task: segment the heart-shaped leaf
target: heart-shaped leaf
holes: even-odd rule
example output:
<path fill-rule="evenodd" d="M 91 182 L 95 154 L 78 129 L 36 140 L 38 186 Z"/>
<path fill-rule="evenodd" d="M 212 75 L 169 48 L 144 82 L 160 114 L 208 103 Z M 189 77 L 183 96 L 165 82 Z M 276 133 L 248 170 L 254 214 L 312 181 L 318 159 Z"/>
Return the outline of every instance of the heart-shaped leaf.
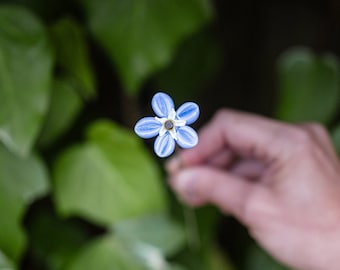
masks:
<path fill-rule="evenodd" d="M 86 269 L 107 270 L 105 269 L 120 270 L 122 269 L 127 270 L 184 270 L 184 268 L 177 266 L 171 266 L 165 259 L 159 251 L 159 250 L 151 246 L 144 244 L 126 241 L 122 241 L 122 239 L 115 237 L 111 235 L 107 235 L 88 244 L 75 258 L 65 270 L 81 270 Z"/>
<path fill-rule="evenodd" d="M 28 155 L 34 143 L 42 124 L 48 107 L 53 60 L 45 29 L 39 21 L 28 11 L 18 6 L 1 6 L 0 9 L 0 139 L 8 149 L 22 156 Z"/>
<path fill-rule="evenodd" d="M 53 83 L 51 98 L 48 112 L 38 140 L 38 145 L 44 147 L 52 143 L 70 127 L 80 112 L 83 107 L 83 102 L 81 98 L 78 94 L 72 83 L 67 79 L 63 78 L 61 79 L 55 79 Z"/>
<path fill-rule="evenodd" d="M 0 270 L 14 270 L 15 268 L 8 258 L 1 252 L 1 249 L 0 252 Z"/>
<path fill-rule="evenodd" d="M 6 255 L 14 261 L 18 261 L 25 246 L 26 239 L 21 226 L 22 218 L 26 208 L 33 200 L 46 194 L 49 188 L 49 184 L 46 170 L 43 164 L 39 158 L 35 156 L 30 156 L 26 158 L 19 158 L 11 153 L 2 146 L 0 146 L 0 212 L 2 216 L 0 220 L 0 249 L 3 250 Z"/>
<path fill-rule="evenodd" d="M 123 84 L 128 93 L 136 93 L 145 79 L 154 72 L 159 70 L 169 63 L 179 43 L 187 36 L 193 33 L 209 20 L 212 16 L 212 9 L 208 0 L 159 0 L 155 1 L 151 0 L 132 0 L 128 1 L 112 0 L 81 0 L 86 11 L 90 27 L 95 37 L 105 49 L 115 64 Z"/>
<path fill-rule="evenodd" d="M 78 87 L 78 93 L 86 99 L 93 97 L 95 94 L 95 81 L 93 71 L 90 62 L 86 40 L 82 28 L 73 19 L 65 18 L 60 20 L 52 27 L 50 32 L 54 50 L 56 55 L 56 62 L 60 67 L 64 75 L 74 82 L 74 87 Z"/>
<path fill-rule="evenodd" d="M 172 220 L 168 216 L 163 214 L 164 215 L 149 215 L 116 223 L 113 228 L 113 230 L 118 236 L 138 242 L 146 243 L 158 248 L 162 251 L 162 253 L 168 256 L 174 255 L 180 248 L 184 246 L 185 242 L 185 235 L 184 228 L 179 225 L 179 224 Z"/>
<path fill-rule="evenodd" d="M 339 65 L 335 57 L 330 55 L 320 56 L 315 55 L 307 49 L 299 48 L 301 49 L 293 49 L 288 51 L 283 54 L 279 63 L 279 75 L 280 87 L 278 109 L 277 116 L 283 120 L 296 122 L 305 121 L 317 121 L 326 124 L 330 122 L 334 117 L 338 107 L 340 94 L 340 72 Z"/>
<path fill-rule="evenodd" d="M 110 225 L 117 221 L 149 213 L 163 212 L 166 204 L 165 195 L 160 182 L 160 176 L 157 166 L 151 158 L 138 139 L 133 133 L 107 121 L 99 121 L 88 128 L 88 139 L 85 143 L 71 147 L 60 156 L 54 168 L 55 198 L 59 212 L 66 216 L 77 215 L 103 225 Z"/>

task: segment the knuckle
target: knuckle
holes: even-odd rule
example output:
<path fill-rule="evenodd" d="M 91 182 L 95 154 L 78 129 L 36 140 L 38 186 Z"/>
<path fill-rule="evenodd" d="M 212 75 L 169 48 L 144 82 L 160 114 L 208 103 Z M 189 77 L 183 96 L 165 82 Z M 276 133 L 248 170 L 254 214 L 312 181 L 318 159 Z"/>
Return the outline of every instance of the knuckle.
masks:
<path fill-rule="evenodd" d="M 312 122 L 314 123 L 309 123 L 307 124 L 308 128 L 312 131 L 318 136 L 323 138 L 327 138 L 329 137 L 328 132 L 324 126 L 319 123 Z"/>
<path fill-rule="evenodd" d="M 224 119 L 228 113 L 230 111 L 226 110 L 228 109 L 223 108 L 219 109 L 216 113 L 215 112 L 214 119 L 218 120 L 220 119 Z"/>
<path fill-rule="evenodd" d="M 311 137 L 311 135 L 309 131 L 304 129 L 305 128 L 297 127 L 292 127 L 286 131 L 288 131 L 288 138 L 292 140 L 293 142 L 298 143 L 306 143 L 310 141 Z"/>
<path fill-rule="evenodd" d="M 289 129 L 288 134 L 289 132 L 288 137 L 291 141 L 296 147 L 296 149 L 307 151 L 309 151 L 314 148 L 315 143 L 312 135 L 311 132 L 303 128 L 297 126 Z"/>

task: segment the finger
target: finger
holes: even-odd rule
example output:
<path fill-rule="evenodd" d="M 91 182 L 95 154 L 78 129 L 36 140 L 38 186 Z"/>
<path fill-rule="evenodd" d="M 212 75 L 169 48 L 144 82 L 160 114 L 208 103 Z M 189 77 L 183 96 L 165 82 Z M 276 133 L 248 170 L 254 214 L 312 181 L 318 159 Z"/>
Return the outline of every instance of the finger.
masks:
<path fill-rule="evenodd" d="M 211 167 L 220 168 L 225 168 L 233 161 L 235 156 L 234 155 L 230 149 L 225 148 L 218 152 L 208 160 L 206 161 L 206 165 L 210 165 Z"/>
<path fill-rule="evenodd" d="M 229 170 L 230 173 L 237 175 L 243 178 L 252 179 L 257 179 L 262 175 L 266 168 L 266 166 L 264 163 L 257 160 L 250 159 L 246 159 L 235 163 Z"/>
<path fill-rule="evenodd" d="M 228 148 L 236 154 L 241 156 L 250 157 L 266 161 L 275 158 L 279 158 L 290 148 L 286 146 L 293 143 L 289 137 L 295 136 L 290 134 L 295 132 L 291 125 L 282 123 L 262 117 L 225 109 L 215 115 L 210 123 L 203 128 L 200 133 L 198 145 L 194 148 L 181 152 L 180 155 L 182 162 L 187 165 L 193 165 L 203 163 L 210 159 L 223 148 Z"/>
<path fill-rule="evenodd" d="M 233 161 L 234 157 L 234 155 L 230 149 L 224 148 L 219 152 L 218 152 L 209 159 L 206 160 L 205 165 L 208 165 L 212 167 L 219 168 L 227 168 L 228 165 Z M 181 154 L 178 154 L 167 161 L 165 165 L 165 168 L 168 173 L 169 174 L 173 174 L 184 168 L 184 167 L 190 165 L 182 161 Z"/>
<path fill-rule="evenodd" d="M 257 192 L 262 188 L 252 182 L 246 181 L 238 176 L 208 167 L 193 167 L 182 170 L 177 174 L 173 175 L 169 182 L 172 187 L 178 194 L 182 200 L 192 206 L 199 206 L 208 203 L 216 204 L 223 212 L 233 214 L 244 223 L 248 222 L 247 212 L 246 210 L 252 193 Z"/>
<path fill-rule="evenodd" d="M 334 149 L 333 144 L 327 131 L 323 126 L 317 123 L 304 123 L 300 125 L 300 126 L 310 133 L 313 137 L 313 138 L 318 144 L 322 149 L 325 149 L 329 156 L 333 157 L 336 156 L 335 150 Z"/>

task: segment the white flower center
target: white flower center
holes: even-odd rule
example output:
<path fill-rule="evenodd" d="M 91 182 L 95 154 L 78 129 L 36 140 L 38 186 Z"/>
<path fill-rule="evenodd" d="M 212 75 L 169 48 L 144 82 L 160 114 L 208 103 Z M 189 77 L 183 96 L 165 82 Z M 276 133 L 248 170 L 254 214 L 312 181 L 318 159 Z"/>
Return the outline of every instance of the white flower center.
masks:
<path fill-rule="evenodd" d="M 185 126 L 186 122 L 185 120 L 180 120 L 176 119 L 176 111 L 173 109 L 172 109 L 169 114 L 167 118 L 161 118 L 155 117 L 155 119 L 159 121 L 162 125 L 162 126 L 159 131 L 159 136 L 163 136 L 166 132 L 169 132 L 173 139 L 177 140 L 177 136 L 176 127 L 178 127 Z"/>

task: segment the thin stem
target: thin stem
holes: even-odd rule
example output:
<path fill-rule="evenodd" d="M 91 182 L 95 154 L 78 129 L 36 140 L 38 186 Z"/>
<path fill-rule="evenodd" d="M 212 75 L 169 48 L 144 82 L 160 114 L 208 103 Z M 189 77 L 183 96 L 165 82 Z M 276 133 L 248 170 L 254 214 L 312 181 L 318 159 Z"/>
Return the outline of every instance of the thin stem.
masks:
<path fill-rule="evenodd" d="M 188 241 L 188 245 L 191 250 L 194 251 L 199 251 L 201 247 L 201 240 L 200 238 L 198 226 L 196 214 L 193 208 L 191 208 L 183 204 L 183 211 L 185 222 L 186 233 Z"/>

